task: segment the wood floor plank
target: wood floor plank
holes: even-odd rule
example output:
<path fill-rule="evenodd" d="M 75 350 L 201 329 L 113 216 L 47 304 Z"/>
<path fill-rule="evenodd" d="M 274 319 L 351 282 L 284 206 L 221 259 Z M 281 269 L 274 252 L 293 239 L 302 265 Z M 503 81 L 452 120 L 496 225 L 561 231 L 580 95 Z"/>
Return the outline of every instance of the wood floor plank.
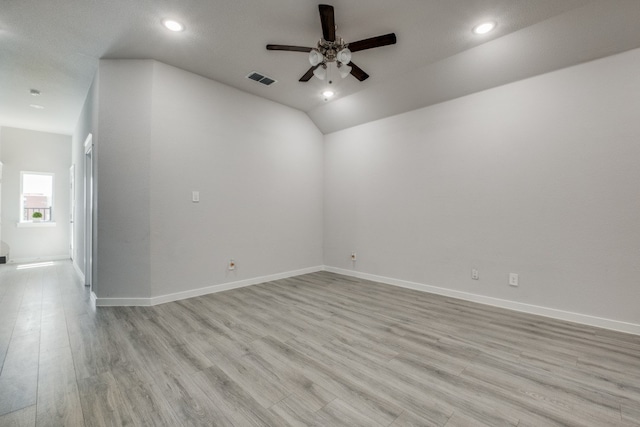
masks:
<path fill-rule="evenodd" d="M 220 369 L 241 387 L 249 395 L 265 408 L 268 408 L 285 397 L 289 394 L 286 384 L 275 374 L 263 369 L 264 366 L 256 366 L 249 360 L 242 357 L 236 357 L 232 354 L 227 354 L 223 351 L 214 350 L 207 354 L 213 365 Z"/>
<path fill-rule="evenodd" d="M 16 336 L 12 336 L 0 377 L 13 376 L 19 376 L 26 372 L 33 373 L 37 373 L 39 356 L 39 351 L 40 331 L 32 331 L 29 333 Z"/>
<path fill-rule="evenodd" d="M 388 427 L 431 427 L 442 426 L 443 424 L 432 421 L 415 414 L 407 410 L 406 410 Z"/>
<path fill-rule="evenodd" d="M 205 370 L 192 375 L 195 382 L 202 390 L 206 395 L 210 396 L 217 406 L 223 409 L 224 413 L 232 419 L 235 424 L 246 426 L 275 426 L 283 423 L 278 415 L 264 408 L 250 396 L 250 394 L 219 368 L 213 366 Z"/>
<path fill-rule="evenodd" d="M 338 398 L 332 401 L 316 413 L 314 417 L 315 425 L 321 426 L 368 427 L 380 427 L 388 425 L 387 421 L 376 419 L 365 412 L 357 410 L 342 400 Z M 382 425 L 377 421 L 383 421 Z"/>
<path fill-rule="evenodd" d="M 90 427 L 117 426 L 133 425 L 134 417 L 123 393 L 124 390 L 119 389 L 118 385 L 110 371 L 87 378 L 78 380 L 78 388 L 85 425 Z"/>
<path fill-rule="evenodd" d="M 19 376 L 0 376 L 0 416 L 36 404 L 37 396 L 37 372 L 25 373 Z"/>
<path fill-rule="evenodd" d="M 631 425 L 640 426 L 640 405 L 630 404 L 632 405 L 622 404 L 621 407 L 621 417 L 624 423 Z"/>
<path fill-rule="evenodd" d="M 461 412 L 455 412 L 448 421 L 445 425 L 445 427 L 495 427 L 499 424 L 490 423 L 486 423 L 474 416 L 468 416 Z M 519 420 L 514 424 L 501 424 L 507 426 L 514 426 L 518 425 Z"/>
<path fill-rule="evenodd" d="M 40 355 L 38 369 L 38 385 L 39 391 L 50 389 L 58 385 L 75 384 L 77 380 L 75 372 L 73 356 L 70 347 L 62 347 L 54 350 L 43 351 Z"/>
<path fill-rule="evenodd" d="M 282 360 L 260 350 L 261 346 L 265 344 L 259 340 L 248 345 L 247 350 L 241 357 L 255 367 L 267 371 L 279 384 L 285 384 L 290 393 L 288 397 L 303 402 L 306 408 L 312 411 L 317 411 L 331 401 L 336 398 L 335 394 L 315 383 L 305 376 L 302 370 L 293 367 L 287 363 L 282 363 Z"/>
<path fill-rule="evenodd" d="M 389 423 L 395 419 L 402 411 L 398 406 L 378 395 L 371 388 L 344 372 L 337 371 L 322 361 L 314 359 L 295 349 L 270 337 L 265 337 L 254 344 L 262 354 L 274 361 L 274 364 L 281 363 L 290 369 L 295 369 L 299 375 L 307 378 L 331 393 L 379 419 L 384 420 Z"/>
<path fill-rule="evenodd" d="M 97 336 L 98 331 L 89 315 L 84 314 L 68 322 L 67 325 L 69 332 L 69 339 L 73 355 L 77 379 L 79 380 L 91 377 L 108 371 L 109 367 L 108 354 L 108 350 L 104 348 Z"/>
<path fill-rule="evenodd" d="M 179 424 L 186 426 L 210 426 L 214 424 L 217 426 L 233 426 L 233 416 L 219 407 L 218 403 L 212 400 L 212 396 L 204 392 L 187 373 L 180 374 L 170 368 L 164 370 L 155 372 L 155 383 L 160 393 L 164 396 L 177 419 Z"/>
<path fill-rule="evenodd" d="M 293 395 L 274 404 L 269 410 L 278 416 L 283 422 L 283 426 L 298 427 L 306 427 L 310 425 L 315 416 L 315 411 L 305 405 L 303 401 L 299 400 Z"/>
<path fill-rule="evenodd" d="M 38 390 L 37 409 L 37 427 L 59 426 L 72 427 L 80 427 L 84 426 L 84 418 L 77 387 L 75 383 L 71 384 L 60 384 L 46 390 Z"/>
<path fill-rule="evenodd" d="M 318 411 L 336 398 L 336 396 L 323 388 L 309 380 L 308 380 L 296 386 L 292 387 L 293 393 L 287 398 L 290 399 L 295 400 L 306 408 L 311 411 Z"/>
<path fill-rule="evenodd" d="M 545 375 L 542 370 L 526 369 L 504 360 L 477 359 L 472 366 L 466 369 L 461 376 L 465 378 L 469 377 L 479 381 L 495 393 L 496 398 L 515 401 L 521 406 L 552 420 L 558 420 L 567 425 L 614 425 L 621 422 L 619 409 L 609 399 L 599 400 L 598 396 L 574 394 L 555 385 L 552 376 Z"/>
<path fill-rule="evenodd" d="M 152 307 L 92 307 L 89 292 L 78 279 L 70 263 L 58 262 L 46 268 L 19 270 L 9 264 L 0 267 L 0 425 L 115 426 L 119 425 L 232 426 L 462 426 L 640 426 L 640 337 L 501 309 L 325 272 L 314 273 Z"/>
<path fill-rule="evenodd" d="M 0 425 L 4 427 L 34 427 L 36 422 L 36 404 L 28 407 L 0 416 Z"/>
<path fill-rule="evenodd" d="M 63 313 L 59 318 L 48 318 L 47 320 L 43 320 L 40 331 L 40 352 L 41 354 L 56 350 L 60 348 L 70 348 L 70 344 L 69 337 L 66 325 L 66 319 Z"/>
<path fill-rule="evenodd" d="M 83 416 L 78 391 L 73 358 L 70 347 L 59 347 L 45 350 L 41 348 L 41 355 L 39 360 L 37 402 L 37 426 L 84 426 Z"/>
<path fill-rule="evenodd" d="M 36 403 L 37 393 L 39 346 L 40 331 L 30 329 L 30 332 L 17 336 L 12 336 L 0 377 L 0 415 L 15 411 L 32 405 Z"/>
<path fill-rule="evenodd" d="M 122 377 L 116 377 L 116 381 L 130 411 L 133 421 L 133 425 L 140 426 L 171 426 L 179 424 L 177 416 L 166 398 L 151 384 L 141 381 L 136 381 L 132 384 L 129 377 L 126 381 L 121 381 Z"/>
<path fill-rule="evenodd" d="M 408 408 L 435 423 L 444 423 L 451 415 L 454 408 L 459 407 L 473 414 L 480 420 L 484 420 L 495 425 L 515 425 L 518 419 L 508 413 L 509 411 L 496 405 L 487 411 L 487 403 L 492 403 L 484 400 L 476 393 L 470 392 L 469 384 L 450 387 L 450 383 L 461 383 L 455 374 L 448 374 L 419 360 L 415 365 L 419 368 L 415 371 L 398 368 L 398 363 L 395 359 L 386 366 L 372 366 L 360 364 L 357 359 L 349 358 L 333 359 L 333 368 L 351 372 L 372 389 L 376 390 L 377 394 L 401 406 Z M 327 358 L 331 358 L 331 354 L 326 352 L 321 348 L 308 343 L 304 344 L 289 342 L 292 347 L 310 355 L 317 353 Z M 437 385 L 437 393 L 431 393 L 423 384 Z"/>

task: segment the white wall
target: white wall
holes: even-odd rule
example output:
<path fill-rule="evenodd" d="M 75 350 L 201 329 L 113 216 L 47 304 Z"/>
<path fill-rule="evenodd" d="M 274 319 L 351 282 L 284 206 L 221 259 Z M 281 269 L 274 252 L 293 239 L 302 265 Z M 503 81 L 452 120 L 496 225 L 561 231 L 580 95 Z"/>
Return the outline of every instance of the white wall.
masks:
<path fill-rule="evenodd" d="M 337 268 L 445 288 L 469 294 L 475 294 L 640 325 L 640 285 L 640 166 L 640 121 L 640 49 L 624 53 L 331 134 L 325 137 L 324 246 L 325 264 Z M 520 273 L 520 287 L 509 287 L 506 280 L 510 272 Z M 470 280 L 470 268 L 479 268 L 480 281 Z M 348 258 L 354 249 L 359 257 L 354 266 Z"/>
<path fill-rule="evenodd" d="M 322 261 L 322 136 L 305 114 L 181 70 L 152 61 L 102 60 L 100 64 L 98 130 L 99 136 L 95 144 L 98 150 L 98 247 L 97 295 L 99 299 L 147 298 L 320 266 Z M 238 269 L 230 274 L 226 269 L 227 260 L 232 257 L 237 261 Z M 192 190 L 200 191 L 201 203 L 191 203 Z"/>
<path fill-rule="evenodd" d="M 151 272 L 152 294 L 157 296 L 213 285 L 303 269 L 322 265 L 322 136 L 306 114 L 158 62 L 154 64 L 151 148 L 151 200 Z M 231 257 L 237 262 L 237 270 L 229 272 L 226 265 Z M 194 190 L 200 192 L 200 203 L 192 203 L 191 197 Z"/>
<path fill-rule="evenodd" d="M 513 302 L 518 308 L 526 305 L 640 325 L 638 277 L 640 273 L 639 191 L 640 125 L 637 121 L 640 49 L 360 126 L 323 137 L 304 114 L 155 61 L 101 60 L 97 108 L 98 114 L 99 190 L 98 297 L 111 303 L 159 300 L 169 294 L 184 296 L 205 287 L 248 281 L 322 265 L 346 272 L 434 286 L 454 294 Z M 508 272 L 520 273 L 520 287 L 507 286 Z M 238 262 L 238 270 L 230 273 L 225 266 L 231 256 Z M 200 190 L 201 203 L 191 203 L 191 191 Z M 479 268 L 480 281 L 471 281 L 470 268 Z M 353 265 L 348 257 L 355 250 L 359 260 Z"/>
<path fill-rule="evenodd" d="M 153 60 L 101 60 L 99 67 L 98 94 L 98 135 L 94 141 L 97 167 L 97 243 L 93 260 L 97 264 L 94 291 L 99 298 L 150 297 L 150 211 L 149 207 L 150 179 L 149 172 L 150 154 L 152 78 Z"/>
<path fill-rule="evenodd" d="M 5 127 L 2 130 L 2 156 L 0 160 L 4 163 L 2 182 L 2 239 L 10 246 L 10 261 L 19 262 L 46 259 L 69 258 L 69 207 L 70 203 L 69 180 L 69 172 L 71 153 L 71 140 L 70 136 Z M 54 205 L 53 216 L 56 223 L 55 227 L 17 227 L 20 217 L 20 171 L 55 173 L 54 184 Z"/>

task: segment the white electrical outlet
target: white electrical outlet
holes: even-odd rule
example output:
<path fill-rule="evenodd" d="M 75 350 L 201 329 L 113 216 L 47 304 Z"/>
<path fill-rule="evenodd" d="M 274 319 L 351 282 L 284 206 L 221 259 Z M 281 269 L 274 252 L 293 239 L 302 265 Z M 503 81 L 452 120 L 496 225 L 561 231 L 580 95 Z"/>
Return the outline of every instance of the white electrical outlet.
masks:
<path fill-rule="evenodd" d="M 352 252 L 351 255 L 351 261 L 355 262 L 357 259 L 356 252 Z"/>
<path fill-rule="evenodd" d="M 479 280 L 479 273 L 477 269 L 472 269 L 471 274 L 471 278 L 474 280 Z"/>
<path fill-rule="evenodd" d="M 228 269 L 231 270 L 235 270 L 236 266 L 234 259 L 230 259 L 228 265 Z"/>
<path fill-rule="evenodd" d="M 515 287 L 519 286 L 518 281 L 518 274 L 514 273 L 510 273 L 509 276 L 509 285 L 511 286 L 515 286 Z"/>

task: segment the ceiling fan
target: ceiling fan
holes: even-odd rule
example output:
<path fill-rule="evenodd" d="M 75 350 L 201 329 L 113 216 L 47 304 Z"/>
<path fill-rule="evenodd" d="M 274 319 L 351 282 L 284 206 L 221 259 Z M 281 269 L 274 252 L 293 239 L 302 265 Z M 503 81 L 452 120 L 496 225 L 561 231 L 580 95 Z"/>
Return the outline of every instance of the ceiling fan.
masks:
<path fill-rule="evenodd" d="M 395 33 L 391 33 L 346 44 L 343 39 L 336 39 L 336 29 L 333 6 L 320 4 L 319 9 L 323 36 L 315 48 L 307 47 L 269 44 L 266 46 L 267 50 L 274 50 L 300 52 L 309 52 L 309 61 L 312 66 L 298 81 L 308 82 L 314 75 L 323 81 L 327 74 L 327 64 L 336 62 L 340 75 L 344 78 L 350 74 L 360 81 L 365 80 L 370 76 L 351 61 L 351 53 L 378 47 L 395 44 L 397 39 Z"/>

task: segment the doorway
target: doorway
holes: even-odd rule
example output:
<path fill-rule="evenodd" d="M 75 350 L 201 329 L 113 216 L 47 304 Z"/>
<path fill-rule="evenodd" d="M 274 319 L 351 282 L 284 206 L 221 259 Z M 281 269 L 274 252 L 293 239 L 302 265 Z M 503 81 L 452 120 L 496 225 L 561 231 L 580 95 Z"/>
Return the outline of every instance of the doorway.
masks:
<path fill-rule="evenodd" d="M 69 172 L 70 186 L 70 212 L 69 216 L 70 226 L 70 236 L 69 255 L 72 261 L 75 261 L 75 253 L 74 249 L 75 245 L 74 236 L 75 232 L 74 228 L 75 208 L 76 203 L 75 194 L 75 163 L 70 168 Z"/>
<path fill-rule="evenodd" d="M 85 150 L 84 180 L 85 222 L 85 228 L 84 232 L 85 238 L 85 253 L 84 262 L 85 286 L 88 286 L 90 291 L 93 292 L 93 246 L 94 190 L 94 176 L 93 149 L 92 134 L 89 134 L 84 144 Z"/>

